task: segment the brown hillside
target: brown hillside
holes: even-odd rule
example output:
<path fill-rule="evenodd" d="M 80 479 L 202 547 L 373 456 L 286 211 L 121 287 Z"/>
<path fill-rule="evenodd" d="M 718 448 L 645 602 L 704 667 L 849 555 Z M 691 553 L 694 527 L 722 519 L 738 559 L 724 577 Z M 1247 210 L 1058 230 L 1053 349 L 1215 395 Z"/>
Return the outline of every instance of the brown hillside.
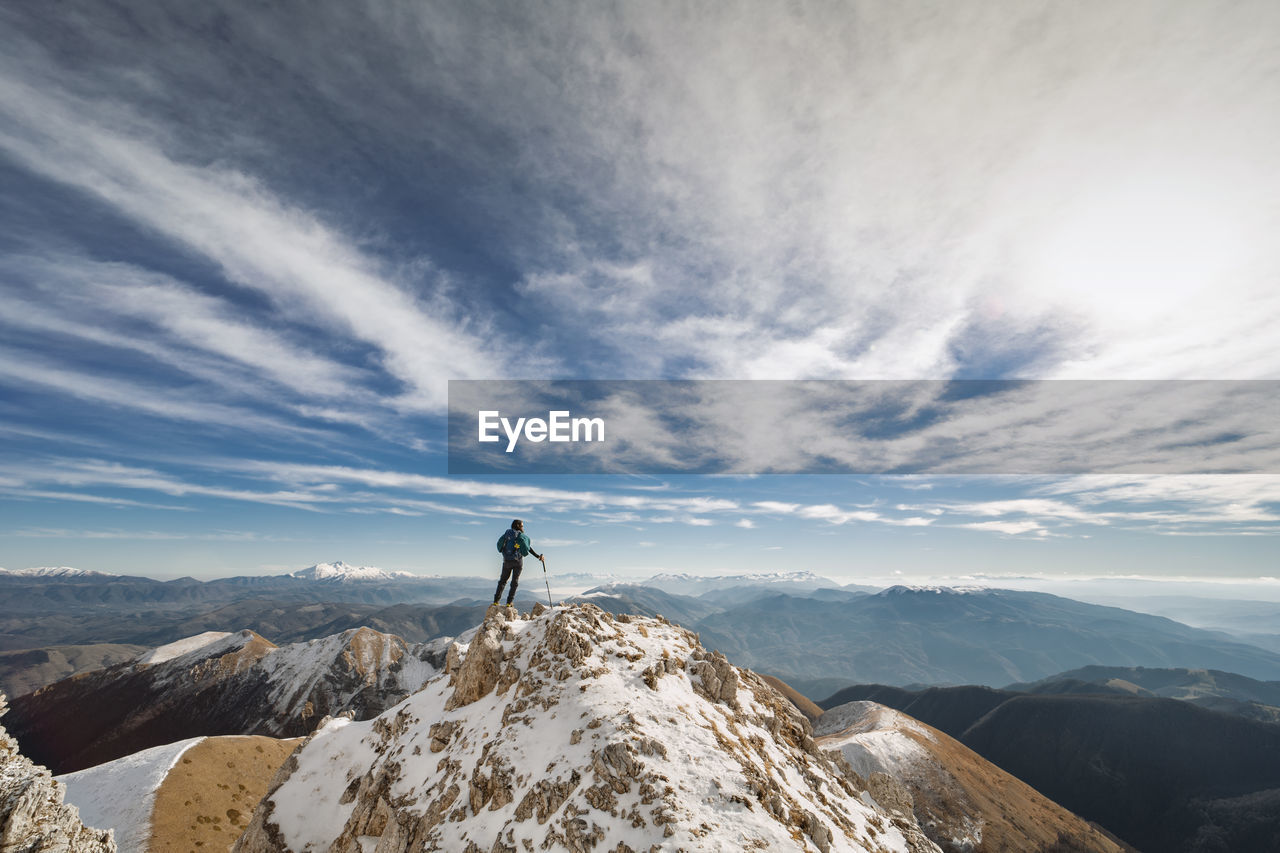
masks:
<path fill-rule="evenodd" d="M 198 851 L 225 851 L 240 835 L 275 773 L 302 739 L 280 740 L 262 736 L 224 736 L 207 738 L 188 750 L 169 773 L 157 791 L 152 816 L 152 833 L 148 853 L 194 853 Z"/>

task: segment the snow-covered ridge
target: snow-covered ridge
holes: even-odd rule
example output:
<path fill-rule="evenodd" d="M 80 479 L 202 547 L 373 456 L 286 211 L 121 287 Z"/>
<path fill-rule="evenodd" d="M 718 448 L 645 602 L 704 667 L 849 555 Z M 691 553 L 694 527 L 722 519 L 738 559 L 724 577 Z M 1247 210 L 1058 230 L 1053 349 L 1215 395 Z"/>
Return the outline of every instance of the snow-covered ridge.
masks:
<path fill-rule="evenodd" d="M 406 571 L 389 571 L 378 568 L 365 566 L 353 566 L 341 561 L 331 563 L 321 563 L 289 574 L 288 577 L 317 581 L 384 581 L 405 578 L 413 578 L 418 576 Z"/>
<path fill-rule="evenodd" d="M 33 567 L 17 570 L 11 570 L 0 568 L 0 574 L 28 577 L 62 578 L 85 577 L 119 577 L 114 574 L 91 570 L 86 570 L 62 566 L 57 567 Z"/>
<path fill-rule="evenodd" d="M 215 632 L 211 631 L 185 638 L 150 650 L 139 654 L 135 659 L 135 663 L 152 665 L 169 661 L 195 651 L 203 649 L 232 636 L 231 632 Z"/>
<path fill-rule="evenodd" d="M 886 813 L 867 799 L 858 779 L 816 748 L 804 717 L 760 678 L 701 648 L 695 635 L 664 620 L 608 614 L 588 603 L 547 610 L 538 604 L 531 619 L 514 618 L 495 607 L 477 631 L 461 637 L 449 650 L 445 671 L 403 702 L 369 722 L 329 721 L 290 759 L 234 849 L 240 853 L 280 853 L 285 850 L 357 853 L 374 849 L 529 850 L 674 850 L 937 851 L 907 815 Z"/>

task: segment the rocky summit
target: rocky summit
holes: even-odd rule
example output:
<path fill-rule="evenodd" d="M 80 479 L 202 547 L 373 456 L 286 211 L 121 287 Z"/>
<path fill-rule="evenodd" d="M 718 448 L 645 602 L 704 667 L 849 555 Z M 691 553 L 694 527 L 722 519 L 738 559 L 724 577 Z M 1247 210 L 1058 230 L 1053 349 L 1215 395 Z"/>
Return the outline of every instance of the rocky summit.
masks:
<path fill-rule="evenodd" d="M 588 603 L 547 610 L 538 604 L 527 618 L 492 607 L 482 624 L 449 646 L 444 671 L 403 702 L 366 723 L 338 717 L 322 724 L 282 767 L 233 850 L 242 853 L 326 851 L 341 853 L 448 850 L 462 853 L 555 850 L 645 851 L 676 850 L 936 851 L 907 807 L 883 806 L 838 752 L 818 749 L 807 720 L 766 681 L 702 647 L 696 635 L 659 617 L 613 616 Z M 910 801 L 905 792 L 885 790 L 879 799 Z"/>
<path fill-rule="evenodd" d="M 17 743 L 0 726 L 0 851 L 19 853 L 116 853 L 117 848 L 110 831 L 84 827 L 76 807 L 64 803 L 65 787 L 54 779 L 46 768 L 34 764 L 20 753 Z M 5 696 L 0 693 L 0 716 L 4 715 L 8 708 Z"/>

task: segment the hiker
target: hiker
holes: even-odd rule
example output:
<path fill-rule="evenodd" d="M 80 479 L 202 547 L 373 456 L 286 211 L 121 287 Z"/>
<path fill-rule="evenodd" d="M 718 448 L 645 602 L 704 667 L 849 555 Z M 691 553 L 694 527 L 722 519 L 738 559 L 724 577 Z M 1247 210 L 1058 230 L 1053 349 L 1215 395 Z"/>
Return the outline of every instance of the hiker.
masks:
<path fill-rule="evenodd" d="M 498 605 L 505 585 L 510 578 L 510 587 L 506 602 L 506 606 L 512 606 L 522 568 L 524 554 L 530 554 L 546 564 L 542 555 L 533 551 L 528 537 L 523 531 L 523 522 L 519 519 L 514 519 L 510 527 L 497 542 L 497 550 L 503 554 L 503 560 L 500 579 L 493 600 L 493 605 Z"/>

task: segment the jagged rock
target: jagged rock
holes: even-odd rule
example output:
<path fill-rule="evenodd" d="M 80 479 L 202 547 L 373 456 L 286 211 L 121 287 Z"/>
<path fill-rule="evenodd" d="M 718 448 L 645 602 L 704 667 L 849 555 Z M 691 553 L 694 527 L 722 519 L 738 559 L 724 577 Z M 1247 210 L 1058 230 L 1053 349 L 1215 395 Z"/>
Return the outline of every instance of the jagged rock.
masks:
<path fill-rule="evenodd" d="M 503 659 L 503 650 L 500 630 L 493 622 L 502 621 L 500 617 L 488 621 L 470 644 L 465 657 L 454 677 L 455 690 L 445 706 L 445 710 L 451 710 L 470 703 L 488 694 L 497 684 Z"/>
<path fill-rule="evenodd" d="M 430 736 L 431 742 L 429 747 L 431 752 L 437 753 L 445 749 L 459 726 L 459 723 L 455 721 L 449 721 L 433 724 L 430 730 Z"/>
<path fill-rule="evenodd" d="M 0 725 L 0 853 L 116 853 L 117 848 L 112 831 L 89 828 L 82 824 L 76 807 L 64 803 L 65 786 L 54 779 L 47 769 L 33 763 L 20 753 L 17 742 Z M 7 698 L 0 692 L 0 718 L 8 711 Z"/>
<path fill-rule="evenodd" d="M 342 853 L 418 851 L 585 851 L 751 849 L 824 851 L 938 851 L 907 813 L 893 813 L 863 800 L 867 784 L 842 761 L 817 751 L 808 722 L 789 701 L 756 675 L 702 649 L 694 634 L 659 619 L 607 617 L 595 606 L 575 604 L 523 621 L 493 610 L 468 643 L 452 676 L 443 673 L 399 706 L 371 723 L 328 724 L 300 749 L 258 808 L 235 853 L 276 853 L 305 849 Z"/>
<path fill-rule="evenodd" d="M 626 744 L 613 742 L 595 754 L 592 764 L 597 779 L 608 784 L 616 793 L 626 793 L 630 791 L 631 781 L 639 775 L 640 766 L 634 759 Z"/>

